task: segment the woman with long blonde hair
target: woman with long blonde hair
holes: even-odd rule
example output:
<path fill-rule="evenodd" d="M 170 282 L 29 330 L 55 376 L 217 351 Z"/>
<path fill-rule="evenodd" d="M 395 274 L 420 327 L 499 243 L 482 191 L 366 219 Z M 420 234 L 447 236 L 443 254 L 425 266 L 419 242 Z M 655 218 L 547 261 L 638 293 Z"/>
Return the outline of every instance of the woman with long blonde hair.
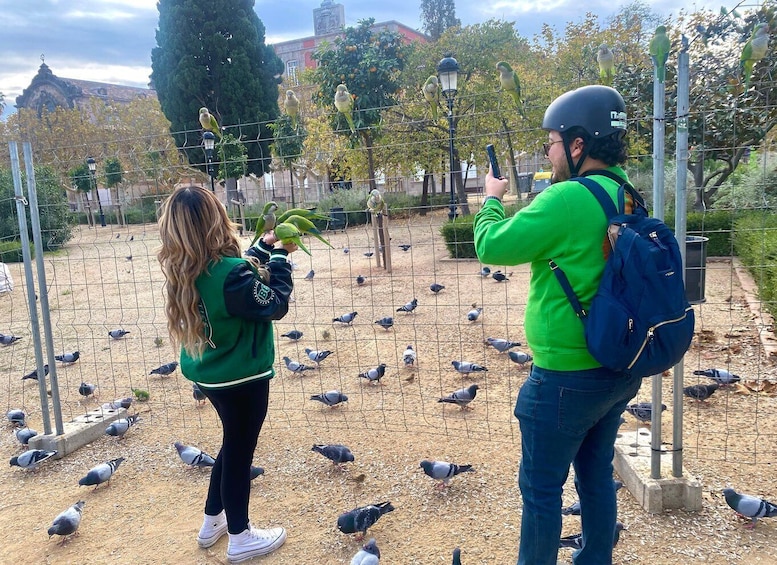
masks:
<path fill-rule="evenodd" d="M 157 256 L 165 276 L 166 312 L 171 339 L 180 349 L 180 366 L 184 376 L 197 384 L 213 405 L 222 423 L 223 441 L 211 474 L 203 524 L 197 537 L 198 544 L 205 549 L 213 545 L 226 533 L 230 534 L 226 558 L 232 564 L 274 551 L 286 541 L 286 531 L 280 527 L 261 530 L 250 525 L 248 515 L 251 464 L 259 433 L 267 413 L 270 380 L 274 375 L 273 362 L 275 357 L 272 322 L 286 315 L 293 286 L 287 254 L 297 249 L 294 244 L 281 244 L 272 232 L 266 234 L 243 256 L 235 225 L 228 217 L 225 208 L 210 190 L 197 186 L 178 188 L 165 202 L 159 223 L 162 246 Z"/>

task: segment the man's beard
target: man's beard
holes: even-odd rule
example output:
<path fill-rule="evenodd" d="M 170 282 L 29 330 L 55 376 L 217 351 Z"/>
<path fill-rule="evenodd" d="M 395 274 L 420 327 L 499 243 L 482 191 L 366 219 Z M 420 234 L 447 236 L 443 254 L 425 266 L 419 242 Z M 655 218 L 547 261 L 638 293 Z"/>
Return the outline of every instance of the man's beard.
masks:
<path fill-rule="evenodd" d="M 568 163 L 565 158 L 560 167 L 553 167 L 552 171 L 551 180 L 551 184 L 568 180 L 571 178 L 571 175 Z"/>

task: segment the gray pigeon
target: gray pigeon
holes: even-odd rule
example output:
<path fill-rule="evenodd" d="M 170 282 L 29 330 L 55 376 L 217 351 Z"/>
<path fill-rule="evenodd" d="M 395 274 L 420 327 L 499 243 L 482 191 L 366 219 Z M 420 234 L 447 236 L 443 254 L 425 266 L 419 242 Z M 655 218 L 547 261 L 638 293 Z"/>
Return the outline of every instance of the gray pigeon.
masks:
<path fill-rule="evenodd" d="M 464 375 L 468 375 L 474 372 L 487 372 L 488 370 L 486 367 L 478 364 L 465 361 L 458 361 L 454 360 L 451 363 L 456 370 L 460 373 Z"/>
<path fill-rule="evenodd" d="M 206 404 L 207 398 L 206 396 L 196 382 L 192 382 L 192 395 L 196 402 L 197 402 L 197 406 L 202 406 Z"/>
<path fill-rule="evenodd" d="M 499 270 L 494 272 L 493 272 L 491 276 L 496 282 L 500 282 L 509 281 L 509 278 Z"/>
<path fill-rule="evenodd" d="M 453 550 L 452 565 L 462 565 L 461 558 L 461 552 L 460 548 L 456 548 Z"/>
<path fill-rule="evenodd" d="M 102 410 L 119 410 L 120 408 L 129 409 L 133 401 L 132 397 L 128 397 L 119 399 L 100 405 Z"/>
<path fill-rule="evenodd" d="M 21 339 L 21 337 L 20 337 L 12 335 L 1 334 L 0 332 L 0 344 L 5 345 L 5 346 L 14 344 L 17 341 Z"/>
<path fill-rule="evenodd" d="M 476 383 L 469 386 L 469 387 L 457 390 L 446 397 L 440 398 L 437 402 L 444 403 L 449 403 L 456 404 L 463 409 L 467 407 L 471 401 L 475 398 L 479 387 Z"/>
<path fill-rule="evenodd" d="M 432 283 L 429 288 L 435 294 L 437 294 L 444 289 L 445 289 L 445 286 L 437 283 Z"/>
<path fill-rule="evenodd" d="M 376 320 L 374 323 L 379 325 L 385 329 L 383 330 L 388 330 L 393 326 L 394 322 L 394 321 L 393 317 L 383 317 L 383 318 Z"/>
<path fill-rule="evenodd" d="M 483 308 L 481 307 L 472 307 L 474 308 L 467 313 L 467 317 L 468 321 L 473 322 L 477 320 L 482 312 Z"/>
<path fill-rule="evenodd" d="M 296 341 L 302 338 L 304 333 L 295 329 L 283 334 L 281 334 L 281 337 L 286 337 L 290 339 L 292 341 Z"/>
<path fill-rule="evenodd" d="M 313 370 L 317 367 L 309 366 L 305 365 L 296 361 L 291 360 L 288 356 L 284 356 L 283 360 L 288 370 L 296 374 L 300 374 L 307 370 Z"/>
<path fill-rule="evenodd" d="M 130 331 L 126 331 L 122 329 L 116 329 L 108 332 L 108 335 L 112 338 L 116 340 L 123 338 L 126 334 L 130 333 Z"/>
<path fill-rule="evenodd" d="M 106 435 L 117 437 L 121 440 L 129 429 L 129 428 L 142 419 L 137 415 L 130 415 L 125 418 L 121 418 L 114 421 L 109 424 L 105 431 Z"/>
<path fill-rule="evenodd" d="M 250 480 L 253 480 L 257 478 L 257 477 L 265 474 L 265 469 L 261 467 L 257 466 L 251 465 L 250 470 Z"/>
<path fill-rule="evenodd" d="M 85 502 L 79 501 L 59 514 L 54 520 L 47 532 L 50 538 L 54 535 L 62 536 L 60 544 L 64 543 L 68 536 L 75 534 L 81 522 L 82 512 Z"/>
<path fill-rule="evenodd" d="M 380 551 L 374 538 L 371 538 L 354 556 L 349 565 L 379 565 L 380 555 Z"/>
<path fill-rule="evenodd" d="M 15 433 L 15 437 L 22 445 L 27 446 L 31 438 L 37 436 L 38 432 L 28 427 L 23 427 L 17 429 Z"/>
<path fill-rule="evenodd" d="M 307 280 L 313 280 L 313 279 L 315 275 L 315 271 L 312 269 L 305 275 L 304 279 Z"/>
<path fill-rule="evenodd" d="M 212 467 L 215 463 L 215 459 L 196 447 L 182 444 L 179 442 L 173 442 L 179 456 L 184 463 L 193 467 Z"/>
<path fill-rule="evenodd" d="M 331 390 L 321 394 L 312 395 L 309 400 L 315 400 L 321 402 L 327 406 L 333 407 L 343 402 L 348 401 L 348 397 L 344 394 L 339 391 L 335 390 Z"/>
<path fill-rule="evenodd" d="M 653 406 L 651 402 L 640 402 L 634 404 L 628 405 L 625 410 L 641 422 L 648 423 L 651 421 L 652 417 Z M 667 409 L 666 405 L 662 403 L 661 408 L 662 413 Z"/>
<path fill-rule="evenodd" d="M 37 367 L 36 369 L 27 374 L 22 377 L 22 381 L 23 380 L 31 379 L 37 381 L 39 377 Z M 49 365 L 47 364 L 43 366 L 44 372 L 44 376 L 48 375 L 49 373 Z"/>
<path fill-rule="evenodd" d="M 89 486 L 94 485 L 96 489 L 102 483 L 109 481 L 120 465 L 125 459 L 124 457 L 120 457 L 98 465 L 89 470 L 85 477 L 79 480 L 79 486 Z"/>
<path fill-rule="evenodd" d="M 87 397 L 93 395 L 96 389 L 96 385 L 90 383 L 82 382 L 79 387 L 78 391 L 81 396 Z"/>
<path fill-rule="evenodd" d="M 34 449 L 26 451 L 21 454 L 10 459 L 10 465 L 32 470 L 38 467 L 42 463 L 58 454 L 56 450 L 48 450 Z"/>
<path fill-rule="evenodd" d="M 12 426 L 19 427 L 25 427 L 26 415 L 24 411 L 20 409 L 12 409 L 7 412 L 7 418 L 9 422 Z"/>
<path fill-rule="evenodd" d="M 364 537 L 368 528 L 374 525 L 381 516 L 396 509 L 387 501 L 372 505 L 358 507 L 339 516 L 337 522 L 337 526 L 340 531 L 346 534 L 361 533 L 360 540 Z"/>
<path fill-rule="evenodd" d="M 441 481 L 437 488 L 443 488 L 447 487 L 451 479 L 458 474 L 466 472 L 475 472 L 471 465 L 459 465 L 442 461 L 438 461 L 422 460 L 420 466 L 426 475 L 436 480 Z"/>
<path fill-rule="evenodd" d="M 571 505 L 561 510 L 561 515 L 581 515 L 581 506 L 578 500 Z M 623 482 L 619 480 L 613 479 L 614 488 L 616 492 L 622 488 Z"/>
<path fill-rule="evenodd" d="M 346 446 L 341 444 L 331 444 L 327 445 L 321 444 L 314 444 L 312 450 L 324 456 L 335 464 L 335 465 L 347 462 L 354 462 L 354 456 L 350 449 Z"/>
<path fill-rule="evenodd" d="M 79 360 L 80 355 L 80 351 L 73 351 L 75 352 L 65 353 L 62 355 L 56 355 L 55 360 L 66 364 L 70 364 L 74 363 Z"/>
<path fill-rule="evenodd" d="M 505 339 L 487 337 L 484 343 L 493 347 L 501 353 L 503 353 L 514 347 L 519 347 L 517 346 L 523 345 L 519 342 L 510 341 Z"/>
<path fill-rule="evenodd" d="M 175 370 L 178 366 L 178 362 L 174 361 L 160 366 L 150 371 L 149 375 L 153 374 L 157 374 L 163 376 L 171 375 Z"/>
<path fill-rule="evenodd" d="M 338 322 L 344 324 L 351 324 L 354 320 L 358 312 L 354 311 L 340 316 L 332 319 L 333 323 Z"/>
<path fill-rule="evenodd" d="M 733 384 L 741 380 L 740 376 L 732 373 L 727 370 L 723 369 L 710 368 L 710 369 L 692 371 L 694 375 L 704 376 L 708 378 L 712 379 L 720 385 L 724 386 Z"/>
<path fill-rule="evenodd" d="M 750 495 L 737 493 L 733 488 L 724 488 L 723 493 L 727 504 L 741 516 L 750 519 L 750 523 L 745 526 L 749 529 L 753 529 L 756 525 L 758 518 L 771 517 L 777 516 L 777 506 L 767 500 Z"/>
<path fill-rule="evenodd" d="M 404 252 L 406 252 L 413 246 L 410 244 L 399 244 L 399 248 Z"/>
<path fill-rule="evenodd" d="M 411 344 L 410 346 L 409 344 L 403 354 L 403 359 L 405 366 L 409 367 L 414 365 L 417 358 L 417 355 Z"/>
<path fill-rule="evenodd" d="M 332 354 L 333 352 L 329 350 L 314 350 L 310 348 L 305 348 L 305 351 L 308 356 L 310 360 L 318 364 Z"/>
<path fill-rule="evenodd" d="M 511 361 L 519 365 L 523 366 L 524 364 L 533 360 L 533 358 L 530 354 L 520 351 L 509 351 L 508 356 Z"/>
<path fill-rule="evenodd" d="M 484 278 L 488 277 L 491 273 L 491 269 L 487 266 L 485 266 L 481 268 L 479 275 Z"/>
<path fill-rule="evenodd" d="M 357 286 L 361 286 L 366 283 L 366 278 L 362 275 L 357 275 L 356 279 L 355 279 Z"/>
<path fill-rule="evenodd" d="M 570 548 L 578 550 L 582 548 L 583 541 L 582 540 L 582 533 L 578 533 L 560 538 L 559 544 L 559 548 Z M 620 532 L 624 529 L 624 525 L 620 522 L 616 522 L 613 539 L 613 547 L 615 547 L 619 540 Z"/>
<path fill-rule="evenodd" d="M 704 403 L 714 392 L 718 390 L 721 385 L 716 382 L 706 384 L 701 384 L 691 385 L 683 388 L 683 394 L 688 397 L 696 400 L 701 403 Z"/>
<path fill-rule="evenodd" d="M 416 298 L 413 298 L 411 301 L 402 306 L 395 311 L 400 312 L 404 312 L 411 313 L 417 308 L 418 302 Z"/>
<path fill-rule="evenodd" d="M 386 366 L 383 362 L 376 367 L 368 370 L 368 371 L 358 374 L 358 378 L 364 378 L 372 383 L 376 382 L 380 383 L 381 380 L 385 373 Z"/>

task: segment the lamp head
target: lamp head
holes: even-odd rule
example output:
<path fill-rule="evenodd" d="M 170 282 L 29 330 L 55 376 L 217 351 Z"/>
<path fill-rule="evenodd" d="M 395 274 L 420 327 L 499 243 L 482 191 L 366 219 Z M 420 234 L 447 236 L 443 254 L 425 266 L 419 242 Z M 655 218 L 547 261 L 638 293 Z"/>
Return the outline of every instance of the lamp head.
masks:
<path fill-rule="evenodd" d="M 214 151 L 216 137 L 214 133 L 206 130 L 203 134 L 203 144 L 206 151 Z"/>
<path fill-rule="evenodd" d="M 450 98 L 456 95 L 457 89 L 457 85 L 458 73 L 460 69 L 459 65 L 456 59 L 449 55 L 448 55 L 439 62 L 437 67 L 439 83 L 443 94 L 446 98 Z"/>
<path fill-rule="evenodd" d="M 90 156 L 86 160 L 87 165 L 89 170 L 91 173 L 95 173 L 96 169 L 96 163 L 95 159 Z"/>

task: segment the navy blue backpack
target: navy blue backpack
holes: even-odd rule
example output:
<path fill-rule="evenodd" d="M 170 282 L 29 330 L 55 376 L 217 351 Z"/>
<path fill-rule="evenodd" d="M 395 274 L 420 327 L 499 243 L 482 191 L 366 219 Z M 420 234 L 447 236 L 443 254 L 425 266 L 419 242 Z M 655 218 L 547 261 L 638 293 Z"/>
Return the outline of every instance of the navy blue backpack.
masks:
<path fill-rule="evenodd" d="M 627 374 L 643 377 L 661 373 L 679 362 L 690 346 L 693 336 L 695 319 L 694 312 L 686 298 L 680 249 L 673 232 L 660 219 L 649 217 L 643 198 L 630 184 L 624 182 L 619 189 L 617 209 L 608 193 L 596 182 L 585 177 L 571 179 L 581 183 L 597 198 L 608 220 L 608 232 L 612 247 L 596 294 L 589 309 L 584 309 L 564 273 L 551 258 L 550 264 L 577 315 L 584 324 L 585 338 L 590 353 L 604 367 Z M 633 213 L 625 214 L 626 192 L 632 198 Z M 618 180 L 622 180 L 608 171 L 592 171 Z"/>

